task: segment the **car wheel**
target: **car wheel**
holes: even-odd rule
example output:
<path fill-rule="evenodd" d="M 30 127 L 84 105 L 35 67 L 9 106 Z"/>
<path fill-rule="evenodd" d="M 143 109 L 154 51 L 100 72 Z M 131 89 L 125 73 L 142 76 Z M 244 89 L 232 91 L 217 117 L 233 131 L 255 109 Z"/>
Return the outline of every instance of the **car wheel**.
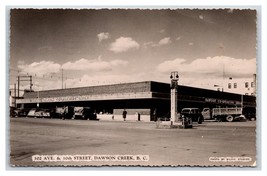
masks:
<path fill-rule="evenodd" d="M 200 117 L 198 117 L 198 124 L 202 124 L 202 118 Z"/>
<path fill-rule="evenodd" d="M 234 118 L 232 115 L 228 115 L 226 118 L 227 122 L 233 122 Z"/>

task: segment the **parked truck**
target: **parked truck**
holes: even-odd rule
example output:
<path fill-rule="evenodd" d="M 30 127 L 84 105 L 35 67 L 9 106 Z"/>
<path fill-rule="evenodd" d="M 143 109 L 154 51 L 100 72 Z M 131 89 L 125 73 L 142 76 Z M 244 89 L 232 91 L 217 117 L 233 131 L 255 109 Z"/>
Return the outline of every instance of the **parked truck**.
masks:
<path fill-rule="evenodd" d="M 204 108 L 202 112 L 204 119 L 214 119 L 218 121 L 226 121 L 231 122 L 235 120 L 240 120 L 242 117 L 244 120 L 245 116 L 242 113 L 242 108 L 240 107 L 233 107 L 231 108 L 214 108 L 212 109 L 208 108 Z"/>
<path fill-rule="evenodd" d="M 70 106 L 65 106 L 61 107 L 56 107 L 55 110 L 54 117 L 64 119 L 71 119 L 73 117 L 74 111 L 74 107 Z"/>

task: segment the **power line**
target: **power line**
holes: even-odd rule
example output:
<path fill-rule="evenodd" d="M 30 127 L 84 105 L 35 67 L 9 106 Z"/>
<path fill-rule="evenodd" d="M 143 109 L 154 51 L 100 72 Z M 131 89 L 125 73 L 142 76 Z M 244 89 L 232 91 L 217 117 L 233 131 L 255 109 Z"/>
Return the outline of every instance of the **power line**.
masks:
<path fill-rule="evenodd" d="M 31 75 L 33 78 L 38 79 L 50 80 L 53 79 L 62 79 L 62 76 L 56 76 L 44 74 L 42 76 L 37 74 Z M 17 75 L 19 74 L 9 74 L 9 77 L 25 76 L 31 76 L 26 74 L 24 75 L 25 74 L 21 75 L 23 74 Z M 63 76 L 63 78 L 64 80 L 69 79 L 74 79 L 73 77 L 67 76 Z"/>

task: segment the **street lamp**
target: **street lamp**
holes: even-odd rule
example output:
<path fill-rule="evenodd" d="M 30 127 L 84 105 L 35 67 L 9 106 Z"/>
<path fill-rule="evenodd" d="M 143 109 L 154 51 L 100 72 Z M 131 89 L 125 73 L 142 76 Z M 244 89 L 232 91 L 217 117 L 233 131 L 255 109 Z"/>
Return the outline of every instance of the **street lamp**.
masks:
<path fill-rule="evenodd" d="M 170 76 L 171 82 L 170 89 L 171 87 L 171 120 L 170 118 L 171 122 L 171 125 L 173 125 L 173 123 L 174 123 L 178 113 L 177 114 L 178 104 L 178 82 L 179 78 L 178 71 L 173 71 Z"/>

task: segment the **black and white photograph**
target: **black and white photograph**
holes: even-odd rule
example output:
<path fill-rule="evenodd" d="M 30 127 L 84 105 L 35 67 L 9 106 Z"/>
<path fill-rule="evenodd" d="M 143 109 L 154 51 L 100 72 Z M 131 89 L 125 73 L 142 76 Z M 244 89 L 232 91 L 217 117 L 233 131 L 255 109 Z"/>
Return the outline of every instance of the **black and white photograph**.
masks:
<path fill-rule="evenodd" d="M 257 138 L 257 96 L 258 92 L 257 25 L 258 11 L 254 8 L 154 8 L 148 9 L 131 8 L 11 8 L 9 12 L 9 58 L 8 62 L 9 120 L 9 167 L 93 167 L 97 166 L 124 167 L 243 167 L 256 168 L 258 163 Z"/>

